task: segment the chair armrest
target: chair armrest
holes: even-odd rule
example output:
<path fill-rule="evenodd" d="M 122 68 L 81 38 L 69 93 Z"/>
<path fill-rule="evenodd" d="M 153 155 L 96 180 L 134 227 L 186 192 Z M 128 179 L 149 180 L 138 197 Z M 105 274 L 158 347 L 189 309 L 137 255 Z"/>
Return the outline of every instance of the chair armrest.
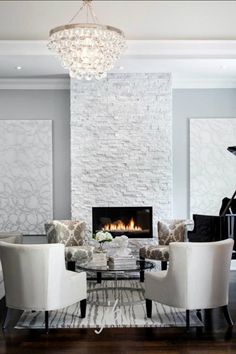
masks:
<path fill-rule="evenodd" d="M 2 232 L 4 233 L 0 233 L 0 242 L 4 242 L 18 244 L 22 244 L 23 242 L 23 234 L 15 232 Z"/>

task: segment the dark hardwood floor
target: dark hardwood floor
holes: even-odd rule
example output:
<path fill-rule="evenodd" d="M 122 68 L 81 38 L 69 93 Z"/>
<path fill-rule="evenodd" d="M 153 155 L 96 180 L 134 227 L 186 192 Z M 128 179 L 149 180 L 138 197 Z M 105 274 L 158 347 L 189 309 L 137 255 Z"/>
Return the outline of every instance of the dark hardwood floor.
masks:
<path fill-rule="evenodd" d="M 209 353 L 220 354 L 236 353 L 236 326 L 230 331 L 221 312 L 216 309 L 206 315 L 206 327 L 202 330 L 191 328 L 190 332 L 186 333 L 184 328 L 162 328 L 136 329 L 132 328 L 114 329 L 104 329 L 100 335 L 96 335 L 93 329 L 51 329 L 48 335 L 42 330 L 14 330 L 14 326 L 20 314 L 16 310 L 11 313 L 8 329 L 0 335 L 0 354 L 44 354 L 48 353 L 55 354 L 62 354 L 66 353 L 75 354 L 130 354 L 134 353 L 143 354 L 165 353 L 178 354 L 194 354 L 199 353 L 204 354 Z M 230 296 L 230 304 L 229 306 L 233 320 L 236 322 L 236 271 L 231 273 Z M 1 304 L 1 310 L 3 310 L 3 301 Z"/>

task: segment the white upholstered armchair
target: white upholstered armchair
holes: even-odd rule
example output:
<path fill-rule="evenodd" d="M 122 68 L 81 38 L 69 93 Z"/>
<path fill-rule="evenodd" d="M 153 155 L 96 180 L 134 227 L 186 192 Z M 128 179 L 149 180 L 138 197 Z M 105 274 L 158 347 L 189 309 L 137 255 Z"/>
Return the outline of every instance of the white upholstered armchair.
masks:
<path fill-rule="evenodd" d="M 81 313 L 81 317 L 85 317 L 86 311 L 87 284 L 85 272 L 77 273 L 65 270 L 64 251 L 64 245 L 60 244 L 24 245 L 8 244 L 4 242 L 0 242 L 0 256 L 2 264 L 6 296 L 6 304 L 7 308 L 26 310 L 45 311 L 45 327 L 48 332 L 48 311 L 66 307 L 80 301 Z"/>
<path fill-rule="evenodd" d="M 178 242 L 170 244 L 170 261 L 168 271 L 148 272 L 145 273 L 145 292 L 147 315 L 150 318 L 152 314 L 152 301 L 156 301 L 163 304 L 179 308 L 186 309 L 186 326 L 189 327 L 189 310 L 194 310 L 209 309 L 218 307 L 222 307 L 224 314 L 229 325 L 233 325 L 228 309 L 228 295 L 230 267 L 233 245 L 233 239 L 228 239 L 223 241 L 202 243 Z"/>

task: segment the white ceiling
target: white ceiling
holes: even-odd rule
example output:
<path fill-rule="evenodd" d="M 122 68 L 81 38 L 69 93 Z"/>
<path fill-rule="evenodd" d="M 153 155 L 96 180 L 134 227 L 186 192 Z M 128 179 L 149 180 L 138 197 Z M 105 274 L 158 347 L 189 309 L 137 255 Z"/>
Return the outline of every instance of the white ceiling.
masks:
<path fill-rule="evenodd" d="M 119 27 L 123 29 L 128 39 L 236 39 L 236 27 L 235 23 L 236 1 L 142 1 L 114 0 L 98 1 L 94 0 L 93 5 L 96 13 L 101 23 L 105 23 Z M 47 39 L 49 30 L 53 27 L 63 24 L 69 21 L 81 5 L 81 1 L 45 1 L 0 1 L 0 39 L 5 40 Z M 79 17 L 78 20 L 83 19 Z"/>
<path fill-rule="evenodd" d="M 175 83 L 182 81 L 194 81 L 196 86 L 201 88 L 201 82 L 209 81 L 213 87 L 218 87 L 218 82 L 224 82 L 225 87 L 236 87 L 236 40 L 236 24 L 235 20 L 236 6 L 236 1 L 114 1 L 110 0 L 104 1 L 93 1 L 95 10 L 101 22 L 116 26 L 124 30 L 126 37 L 130 39 L 128 49 L 112 72 L 172 72 Z M 38 46 L 31 45 L 38 41 L 47 39 L 49 30 L 53 27 L 67 22 L 81 5 L 81 1 L 45 1 L 0 1 L 0 78 L 68 77 L 68 73 L 61 67 L 58 61 L 50 52 L 33 50 Z M 155 47 L 155 41 L 143 46 L 151 39 L 157 40 L 161 39 L 174 40 L 192 39 L 195 44 L 191 46 L 192 55 L 187 57 L 175 56 L 174 50 L 168 55 L 160 55 L 161 46 Z M 209 44 L 205 39 L 232 40 L 233 50 L 233 55 L 226 55 L 222 44 L 216 55 L 214 50 L 211 52 L 215 55 L 197 56 L 197 51 L 199 43 L 196 39 L 201 39 L 200 45 L 204 44 L 207 49 Z M 30 40 L 31 51 L 18 50 L 18 40 L 20 45 L 20 40 Z M 165 46 L 164 53 L 168 53 L 168 41 L 164 41 Z M 6 44 L 11 45 L 11 50 L 6 50 Z M 22 70 L 16 70 L 16 66 L 21 66 Z M 172 43 L 170 48 L 174 48 L 176 43 Z M 183 49 L 187 43 L 183 41 Z"/>

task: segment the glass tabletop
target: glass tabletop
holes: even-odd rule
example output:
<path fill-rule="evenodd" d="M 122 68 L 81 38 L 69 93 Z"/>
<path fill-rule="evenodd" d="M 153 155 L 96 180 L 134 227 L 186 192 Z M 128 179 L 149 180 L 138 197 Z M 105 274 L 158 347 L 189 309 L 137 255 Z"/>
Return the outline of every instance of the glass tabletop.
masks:
<path fill-rule="evenodd" d="M 134 264 L 130 264 L 116 265 L 113 264 L 108 261 L 107 265 L 96 265 L 92 260 L 90 261 L 77 261 L 76 264 L 76 268 L 82 270 L 86 271 L 103 272 L 120 272 L 118 271 L 134 272 L 146 270 L 154 268 L 154 263 L 148 261 L 137 259 L 136 259 Z"/>

